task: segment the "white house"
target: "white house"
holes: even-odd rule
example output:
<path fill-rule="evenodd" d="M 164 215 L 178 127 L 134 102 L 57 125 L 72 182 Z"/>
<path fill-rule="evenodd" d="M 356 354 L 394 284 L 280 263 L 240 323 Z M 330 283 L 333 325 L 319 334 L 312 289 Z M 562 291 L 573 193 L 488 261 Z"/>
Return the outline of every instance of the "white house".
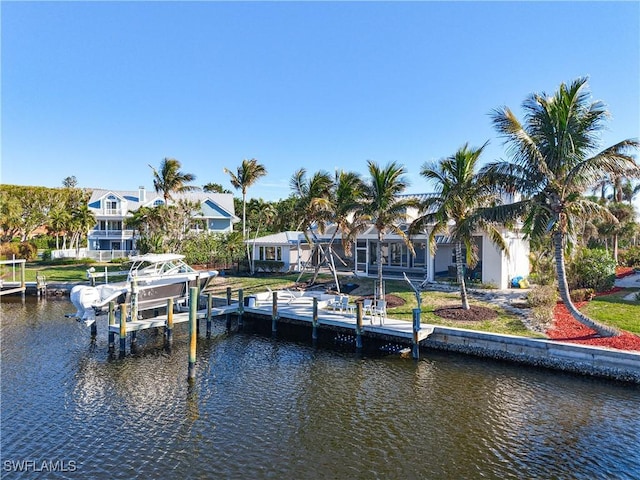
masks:
<path fill-rule="evenodd" d="M 450 237 L 443 235 L 435 236 L 436 247 L 434 255 L 430 253 L 429 242 L 429 231 L 410 237 L 415 251 L 412 255 L 401 237 L 397 234 L 385 233 L 381 248 L 383 275 L 387 277 L 402 277 L 403 273 L 429 281 L 455 279 L 455 245 Z M 475 268 L 467 270 L 466 274 L 469 279 L 492 285 L 502 289 L 508 288 L 512 279 L 519 276 L 526 278 L 529 274 L 529 244 L 521 232 L 510 231 L 505 229 L 502 233 L 508 247 L 508 252 L 502 252 L 485 233 L 479 231 L 475 237 L 479 261 Z M 283 261 L 283 271 L 300 271 L 307 265 L 316 265 L 326 260 L 324 256 L 313 252 L 302 232 L 285 232 L 247 241 L 250 245 L 253 257 L 257 260 L 267 260 Z M 331 246 L 337 260 L 334 263 L 337 270 L 351 271 L 359 275 L 370 276 L 377 276 L 378 264 L 376 256 L 378 240 L 377 229 L 372 224 L 368 229 L 361 233 L 353 243 L 351 255 L 345 256 L 339 231 Z M 314 232 L 318 242 L 325 251 L 337 227 L 331 224 L 322 234 Z M 415 218 L 418 212 L 416 210 L 408 212 L 410 219 Z M 408 230 L 409 224 L 399 225 L 404 232 Z"/>
<path fill-rule="evenodd" d="M 136 250 L 134 231 L 125 227 L 125 219 L 132 216 L 135 211 L 141 207 L 151 207 L 164 204 L 163 196 L 153 191 L 147 192 L 143 186 L 136 191 L 129 191 L 94 189 L 88 203 L 89 208 L 96 217 L 96 225 L 88 233 L 88 251 L 112 250 L 123 251 L 128 253 Z M 234 223 L 238 223 L 239 219 L 234 213 L 233 194 L 194 192 L 171 194 L 175 201 L 183 199 L 200 204 L 201 213 L 193 218 L 205 220 L 204 232 L 226 233 L 232 231 Z"/>

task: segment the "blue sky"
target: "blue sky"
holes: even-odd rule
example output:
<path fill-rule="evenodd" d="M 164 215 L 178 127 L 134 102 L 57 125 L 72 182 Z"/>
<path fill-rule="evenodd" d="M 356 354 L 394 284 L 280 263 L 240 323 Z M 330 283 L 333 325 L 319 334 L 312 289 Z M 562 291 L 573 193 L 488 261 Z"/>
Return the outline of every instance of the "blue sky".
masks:
<path fill-rule="evenodd" d="M 411 194 L 432 190 L 419 173 L 422 163 L 450 155 L 465 142 L 477 147 L 490 140 L 483 161 L 505 158 L 503 145 L 491 125 L 489 112 L 506 104 L 521 117 L 521 102 L 532 92 L 554 92 L 559 84 L 587 75 L 594 100 L 604 100 L 612 114 L 602 145 L 640 135 L 640 2 L 99 2 L 5 2 L 1 4 L 2 66 L 2 183 L 59 187 L 66 176 L 76 175 L 80 187 L 134 190 L 140 185 L 153 189 L 151 165 L 158 167 L 165 156 L 179 159 L 185 172 L 196 174 L 198 186 L 212 181 L 232 190 L 223 168 L 235 169 L 245 158 L 258 158 L 269 174 L 248 190 L 248 197 L 274 200 L 290 196 L 289 179 L 298 168 L 333 172 L 335 168 L 366 173 L 367 159 L 383 165 L 395 160 L 407 168 Z"/>

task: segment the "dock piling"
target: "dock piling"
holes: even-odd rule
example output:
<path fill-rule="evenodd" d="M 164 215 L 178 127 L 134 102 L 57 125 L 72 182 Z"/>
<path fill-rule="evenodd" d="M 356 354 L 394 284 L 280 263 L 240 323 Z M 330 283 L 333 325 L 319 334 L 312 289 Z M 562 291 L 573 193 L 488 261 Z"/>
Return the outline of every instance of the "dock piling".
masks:
<path fill-rule="evenodd" d="M 190 333 L 188 375 L 188 380 L 193 380 L 195 377 L 196 351 L 197 339 L 197 311 L 198 289 L 197 287 L 190 287 L 189 310 L 189 329 Z"/>
<path fill-rule="evenodd" d="M 207 308 L 206 319 L 207 317 L 206 324 L 206 337 L 209 338 L 211 337 L 212 323 L 212 314 L 213 298 L 211 293 L 207 293 Z"/>
<path fill-rule="evenodd" d="M 243 327 L 243 323 L 244 303 L 244 296 L 243 289 L 239 289 L 238 294 L 238 327 L 241 328 Z"/>
<path fill-rule="evenodd" d="M 312 342 L 314 346 L 317 344 L 318 336 L 318 300 L 315 296 L 313 299 L 312 322 Z"/>
<path fill-rule="evenodd" d="M 413 328 L 412 351 L 412 357 L 417 360 L 419 357 L 419 332 L 421 328 L 420 325 L 420 319 L 421 309 L 416 307 L 413 311 Z"/>
<path fill-rule="evenodd" d="M 274 338 L 277 334 L 278 307 L 277 301 L 278 297 L 278 295 L 277 291 L 273 291 L 275 292 L 272 292 L 272 335 Z"/>
<path fill-rule="evenodd" d="M 120 342 L 120 357 L 124 357 L 126 353 L 125 349 L 126 347 L 126 328 L 127 308 L 126 304 L 122 303 L 124 304 L 120 304 L 120 322 L 119 326 Z"/>
<path fill-rule="evenodd" d="M 108 316 L 108 320 L 109 326 L 115 325 L 115 301 L 110 301 L 109 304 Z M 115 333 L 108 329 L 109 333 L 108 334 L 108 344 L 109 352 L 113 352 L 115 348 Z"/>
<path fill-rule="evenodd" d="M 363 326 L 362 328 L 363 316 L 363 301 L 356 301 L 356 326 L 355 330 L 356 334 L 356 348 L 359 352 L 363 347 L 362 338 L 362 334 Z"/>
<path fill-rule="evenodd" d="M 226 292 L 226 296 L 227 306 L 231 305 L 232 297 L 232 292 L 231 287 L 227 287 Z M 227 313 L 225 317 L 226 323 L 225 321 L 226 329 L 230 331 L 231 325 L 231 315 Z"/>
<path fill-rule="evenodd" d="M 173 304 L 173 298 L 167 298 L 167 312 L 166 335 L 166 339 L 169 345 L 171 345 L 173 338 L 173 309 L 174 311 Z"/>

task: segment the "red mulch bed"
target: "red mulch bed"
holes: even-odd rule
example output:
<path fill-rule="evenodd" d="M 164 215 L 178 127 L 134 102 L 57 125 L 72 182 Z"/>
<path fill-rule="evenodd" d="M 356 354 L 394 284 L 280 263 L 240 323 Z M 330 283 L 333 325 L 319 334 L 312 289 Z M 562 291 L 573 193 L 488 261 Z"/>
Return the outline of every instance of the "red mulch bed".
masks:
<path fill-rule="evenodd" d="M 616 269 L 616 278 L 623 278 L 627 276 L 631 275 L 635 273 L 635 271 L 633 267 L 627 267 L 617 266 Z"/>
<path fill-rule="evenodd" d="M 640 336 L 624 331 L 619 335 L 614 337 L 601 337 L 597 335 L 595 331 L 585 326 L 574 319 L 561 301 L 554 308 L 554 325 L 546 332 L 550 339 L 567 342 L 603 347 L 625 350 L 640 351 Z M 587 302 L 576 302 L 575 304 L 578 309 L 582 308 Z M 602 294 L 607 294 L 614 293 L 622 289 L 615 287 L 610 291 Z"/>

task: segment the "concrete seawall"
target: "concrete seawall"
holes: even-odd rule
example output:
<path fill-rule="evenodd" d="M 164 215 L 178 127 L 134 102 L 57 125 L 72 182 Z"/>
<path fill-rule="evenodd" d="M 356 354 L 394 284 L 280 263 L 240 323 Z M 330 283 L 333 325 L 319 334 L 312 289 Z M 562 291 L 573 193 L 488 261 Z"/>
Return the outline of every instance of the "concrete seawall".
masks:
<path fill-rule="evenodd" d="M 640 384 L 640 353 L 545 340 L 525 338 L 516 336 L 496 334 L 453 328 L 435 326 L 434 331 L 427 339 L 421 342 L 421 346 L 442 350 L 454 351 L 478 356 L 511 361 L 537 366 L 631 382 Z"/>

